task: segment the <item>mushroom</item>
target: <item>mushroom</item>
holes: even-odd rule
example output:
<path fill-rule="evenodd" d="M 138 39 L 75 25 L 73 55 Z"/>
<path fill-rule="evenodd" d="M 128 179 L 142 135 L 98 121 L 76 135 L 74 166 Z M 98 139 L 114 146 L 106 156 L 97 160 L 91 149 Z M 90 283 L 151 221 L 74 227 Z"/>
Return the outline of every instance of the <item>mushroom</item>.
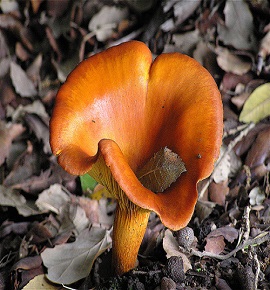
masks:
<path fill-rule="evenodd" d="M 153 211 L 158 214 L 164 225 L 172 230 L 178 230 L 186 226 L 191 219 L 197 199 L 197 183 L 211 174 L 215 161 L 218 157 L 222 139 L 223 117 L 221 97 L 215 82 L 206 69 L 193 59 L 179 53 L 160 54 L 153 62 L 151 52 L 144 43 L 137 41 L 130 41 L 108 49 L 84 60 L 72 71 L 58 92 L 50 124 L 50 142 L 52 151 L 58 158 L 58 163 L 68 172 L 75 175 L 89 174 L 105 187 L 118 201 L 114 222 L 113 239 L 113 266 L 116 274 L 122 274 L 135 267 L 139 248 L 145 232 L 150 212 Z M 144 186 L 138 178 L 138 172 L 157 151 L 167 147 L 182 158 L 187 170 L 178 179 L 162 192 L 154 192 Z"/>

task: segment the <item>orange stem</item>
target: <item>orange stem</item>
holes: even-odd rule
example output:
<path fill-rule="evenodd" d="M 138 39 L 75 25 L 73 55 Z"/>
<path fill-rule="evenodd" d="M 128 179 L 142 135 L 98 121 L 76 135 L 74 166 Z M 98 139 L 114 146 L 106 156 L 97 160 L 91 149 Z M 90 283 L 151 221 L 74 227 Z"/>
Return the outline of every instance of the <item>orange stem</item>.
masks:
<path fill-rule="evenodd" d="M 122 206 L 118 204 L 115 215 L 113 234 L 112 259 L 113 267 L 115 274 L 120 275 L 134 268 L 136 264 L 137 256 L 147 225 L 149 217 L 150 211 L 141 208 L 137 206 L 129 201 L 128 207 L 126 203 Z"/>

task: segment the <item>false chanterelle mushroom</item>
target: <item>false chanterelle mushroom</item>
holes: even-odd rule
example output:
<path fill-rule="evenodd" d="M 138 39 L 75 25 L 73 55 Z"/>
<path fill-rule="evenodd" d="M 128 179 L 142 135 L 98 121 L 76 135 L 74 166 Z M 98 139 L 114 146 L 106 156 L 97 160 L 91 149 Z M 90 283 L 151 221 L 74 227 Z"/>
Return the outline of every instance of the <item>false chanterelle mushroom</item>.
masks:
<path fill-rule="evenodd" d="M 165 226 L 173 230 L 177 230 L 186 226 L 192 215 L 197 198 L 197 182 L 210 175 L 219 153 L 221 143 L 223 114 L 220 94 L 213 78 L 198 62 L 188 56 L 177 53 L 162 54 L 153 61 L 151 53 L 146 45 L 137 41 L 131 41 L 108 49 L 83 61 L 73 70 L 58 92 L 50 124 L 50 140 L 52 151 L 58 158 L 59 164 L 68 172 L 75 175 L 89 174 L 105 187 L 118 201 L 113 229 L 113 265 L 117 274 L 121 274 L 133 268 L 136 262 L 137 255 L 147 224 L 150 211 L 156 212 Z M 162 192 L 154 192 L 142 184 L 138 176 L 141 169 L 161 148 L 168 148 L 181 157 L 187 170 L 174 182 Z"/>

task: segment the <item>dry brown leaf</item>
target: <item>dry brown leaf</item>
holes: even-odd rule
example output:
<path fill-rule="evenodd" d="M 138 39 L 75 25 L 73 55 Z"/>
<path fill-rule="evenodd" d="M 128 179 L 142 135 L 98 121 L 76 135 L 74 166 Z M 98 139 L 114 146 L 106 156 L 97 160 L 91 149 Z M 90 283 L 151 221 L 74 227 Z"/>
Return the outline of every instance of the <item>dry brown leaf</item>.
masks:
<path fill-rule="evenodd" d="M 92 32 L 96 36 L 99 41 L 105 41 L 110 38 L 112 37 L 113 32 L 117 27 L 120 22 L 128 17 L 128 11 L 126 7 L 124 8 L 119 8 L 114 6 L 110 6 L 104 5 L 98 13 L 94 15 L 89 23 L 88 29 Z"/>
<path fill-rule="evenodd" d="M 245 164 L 251 168 L 253 168 L 262 165 L 266 165 L 267 160 L 270 156 L 270 127 L 266 128 L 260 132 L 258 134 L 254 143 L 249 151 L 245 161 Z"/>
<path fill-rule="evenodd" d="M 207 237 L 214 237 L 223 236 L 228 242 L 233 243 L 238 237 L 238 230 L 236 230 L 233 226 L 227 225 L 228 226 L 221 227 L 214 230 L 209 233 Z"/>
<path fill-rule="evenodd" d="M 29 29 L 24 26 L 18 19 L 10 14 L 0 14 L 0 28 L 1 28 L 5 29 L 18 36 L 21 42 L 31 51 L 33 50 L 33 44 L 32 46 L 33 39 L 32 34 L 31 34 Z"/>
<path fill-rule="evenodd" d="M 224 206 L 225 205 L 226 197 L 227 196 L 229 192 L 228 181 L 223 181 L 219 183 L 211 182 L 211 184 L 209 186 L 209 197 L 210 201 L 214 202 L 222 206 Z"/>
<path fill-rule="evenodd" d="M 217 61 L 219 65 L 224 71 L 233 73 L 237 75 L 243 75 L 250 71 L 252 66 L 252 65 L 251 61 L 247 61 L 234 54 L 231 53 L 228 49 L 219 47 L 217 50 L 218 55 L 217 57 Z"/>
<path fill-rule="evenodd" d="M 14 87 L 16 91 L 20 96 L 25 97 L 32 97 L 36 95 L 38 93 L 37 92 L 33 83 L 28 77 L 25 72 L 19 65 L 12 61 L 10 65 L 10 76 Z"/>
<path fill-rule="evenodd" d="M 181 158 L 175 153 L 166 147 L 160 150 L 139 170 L 138 174 L 138 178 L 143 185 L 154 192 L 162 192 L 168 188 L 172 183 L 176 181 L 181 174 L 186 171 L 185 165 Z"/>
<path fill-rule="evenodd" d="M 41 255 L 44 264 L 48 269 L 48 273 L 47 277 L 53 282 L 61 284 L 71 284 L 87 276 L 89 273 L 96 258 L 104 252 L 108 248 L 111 246 L 111 241 L 110 232 L 101 228 L 93 227 L 90 230 L 86 229 L 77 237 L 75 242 L 56 246 L 52 249 L 47 248 Z"/>
<path fill-rule="evenodd" d="M 34 205 L 29 201 L 29 202 L 17 191 L 7 187 L 0 185 L 0 203 L 2 206 L 6 206 L 15 207 L 18 211 L 20 215 L 27 217 L 27 216 L 36 215 L 40 213 Z"/>
<path fill-rule="evenodd" d="M 254 35 L 254 30 L 253 17 L 250 11 L 248 4 L 243 0 L 234 1 L 233 0 L 226 1 L 224 12 L 225 16 L 225 24 L 220 22 L 217 27 L 218 29 L 218 36 L 221 41 L 226 45 L 230 45 L 237 49 L 250 50 L 256 50 L 257 46 L 256 39 Z"/>
<path fill-rule="evenodd" d="M 163 248 L 166 253 L 166 255 L 167 259 L 168 259 L 173 256 L 178 256 L 182 257 L 183 262 L 184 272 L 186 272 L 192 268 L 191 264 L 187 256 L 179 250 L 179 246 L 171 231 L 168 228 L 165 232 L 165 234 L 163 240 Z"/>
<path fill-rule="evenodd" d="M 0 154 L 0 165 L 2 165 L 5 161 L 9 153 L 11 144 L 14 139 L 20 135 L 25 131 L 25 128 L 21 125 L 23 124 L 17 124 L 7 123 L 7 124 L 2 121 L 0 121 L 0 149 L 1 147 Z"/>
<path fill-rule="evenodd" d="M 60 285 L 55 286 L 57 285 L 50 283 L 44 274 L 42 274 L 34 277 L 27 285 L 22 288 L 22 290 L 32 290 L 36 289 L 41 290 L 64 290 L 67 288 L 61 287 L 58 286 Z M 32 1 L 35 2 L 36 0 Z"/>
<path fill-rule="evenodd" d="M 49 142 L 49 127 L 42 121 L 38 115 L 34 114 L 26 113 L 24 118 L 30 129 L 32 130 L 39 141 L 42 141 L 43 145 L 43 150 L 45 154 L 50 154 L 51 152 L 51 148 Z"/>
<path fill-rule="evenodd" d="M 238 110 L 241 110 L 242 109 L 245 102 L 249 96 L 251 94 L 248 92 L 245 92 L 241 93 L 241 94 L 231 98 L 231 102 L 236 106 Z"/>
<path fill-rule="evenodd" d="M 207 237 L 206 236 L 206 240 L 205 251 L 208 252 L 215 254 L 219 254 L 223 252 L 225 247 L 224 237 L 220 235 L 219 236 Z"/>
<path fill-rule="evenodd" d="M 3 184 L 6 186 L 11 186 L 14 188 L 19 188 L 17 185 L 23 182 L 27 179 L 32 177 L 33 175 L 37 175 L 40 173 L 41 161 L 41 156 L 40 152 L 38 152 L 36 148 L 33 148 L 33 145 L 29 142 L 28 142 L 26 150 L 20 155 L 14 164 L 13 168 L 12 169 L 5 179 Z"/>

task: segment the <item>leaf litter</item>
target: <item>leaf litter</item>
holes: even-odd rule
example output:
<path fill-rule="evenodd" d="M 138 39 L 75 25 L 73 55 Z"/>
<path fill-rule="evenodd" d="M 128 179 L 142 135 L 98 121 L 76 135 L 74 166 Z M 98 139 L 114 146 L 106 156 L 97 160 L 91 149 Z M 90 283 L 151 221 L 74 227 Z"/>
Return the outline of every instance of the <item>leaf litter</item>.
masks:
<path fill-rule="evenodd" d="M 268 289 L 270 278 L 269 256 L 270 196 L 269 173 L 270 169 L 269 100 L 270 61 L 269 36 L 270 3 L 266 0 L 258 1 L 197 1 L 153 0 L 143 4 L 131 0 L 112 1 L 23 1 L 0 1 L 0 163 L 1 169 L 0 204 L 1 218 L 0 233 L 1 269 L 0 289 L 59 289 L 63 287 L 50 282 L 70 284 L 70 288 L 123 289 L 163 289 L 171 281 L 177 289 Z M 110 237 L 115 203 L 100 186 L 91 180 L 88 188 L 87 179 L 71 176 L 60 168 L 50 150 L 48 125 L 57 89 L 78 62 L 108 47 L 132 39 L 146 41 L 154 56 L 163 52 L 181 52 L 192 56 L 205 66 L 214 77 L 221 91 L 224 110 L 224 134 L 221 160 L 217 161 L 213 174 L 198 185 L 199 198 L 194 215 L 188 226 L 193 235 L 192 241 L 187 248 L 179 238 L 179 233 L 165 229 L 156 215 L 151 213 L 148 226 L 138 258 L 139 267 L 120 277 L 114 277 L 110 272 Z M 160 180 L 171 172 L 165 169 L 163 174 L 154 157 L 149 162 L 153 178 Z M 185 280 L 178 281 L 169 266 L 172 261 L 177 262 L 179 273 L 184 269 Z M 162 181 L 160 187 L 167 188 L 177 177 L 170 177 L 165 187 Z"/>

